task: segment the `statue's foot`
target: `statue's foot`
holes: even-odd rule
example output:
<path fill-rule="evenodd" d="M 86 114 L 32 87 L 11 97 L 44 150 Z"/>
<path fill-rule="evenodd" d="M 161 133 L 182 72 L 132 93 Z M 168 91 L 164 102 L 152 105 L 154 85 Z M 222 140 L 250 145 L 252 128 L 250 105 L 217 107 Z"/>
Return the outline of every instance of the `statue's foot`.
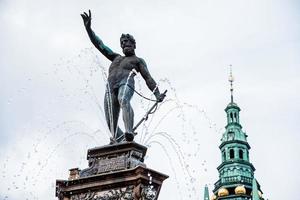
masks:
<path fill-rule="evenodd" d="M 127 132 L 126 131 L 125 136 L 126 141 L 130 142 L 133 141 L 134 137 L 134 134 L 129 132 Z"/>

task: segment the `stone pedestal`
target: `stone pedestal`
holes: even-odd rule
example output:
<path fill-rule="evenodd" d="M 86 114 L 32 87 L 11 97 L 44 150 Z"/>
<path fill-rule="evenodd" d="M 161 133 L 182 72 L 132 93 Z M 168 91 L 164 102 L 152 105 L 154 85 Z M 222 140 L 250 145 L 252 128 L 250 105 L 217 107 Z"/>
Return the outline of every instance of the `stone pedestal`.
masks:
<path fill-rule="evenodd" d="M 146 147 L 134 142 L 127 142 L 123 143 L 89 149 L 87 157 L 90 166 L 86 169 L 81 170 L 77 168 L 70 169 L 70 175 L 68 180 L 56 180 L 56 196 L 61 200 L 156 200 L 158 197 L 162 183 L 168 176 L 147 168 L 143 162 L 147 149 Z"/>

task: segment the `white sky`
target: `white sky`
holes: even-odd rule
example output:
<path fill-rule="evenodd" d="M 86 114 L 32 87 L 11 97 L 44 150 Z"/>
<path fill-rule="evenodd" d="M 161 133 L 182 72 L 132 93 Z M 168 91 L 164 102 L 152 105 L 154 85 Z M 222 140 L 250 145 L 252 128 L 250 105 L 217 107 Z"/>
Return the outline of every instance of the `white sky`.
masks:
<path fill-rule="evenodd" d="M 235 77 L 235 100 L 241 108 L 241 122 L 249 137 L 251 161 L 256 168 L 255 175 L 262 187 L 265 198 L 272 200 L 295 199 L 300 183 L 299 129 L 300 97 L 299 91 L 300 83 L 300 38 L 300 5 L 298 1 L 286 0 L 229 0 L 225 1 L 209 0 L 177 0 L 153 1 L 137 0 L 120 1 L 112 0 L 75 1 L 0 0 L 1 43 L 0 50 L 1 97 L 0 102 L 0 143 L 1 147 L 0 156 L 1 175 L 0 182 L 0 199 L 54 199 L 55 179 L 67 178 L 69 168 L 77 167 L 84 168 L 88 165 L 85 159 L 87 148 L 107 144 L 109 136 L 104 121 L 102 106 L 105 82 L 103 73 L 107 71 L 109 63 L 90 43 L 79 14 L 91 8 L 93 17 L 92 27 L 105 43 L 115 51 L 120 53 L 119 40 L 121 33 L 130 33 L 135 36 L 137 43 L 137 55 L 144 58 L 153 77 L 159 82 L 161 90 L 168 89 L 168 100 L 146 124 L 139 129 L 139 136 L 135 139 L 140 142 L 145 133 L 166 132 L 173 137 L 168 140 L 160 135 L 150 138 L 146 144 L 150 145 L 146 162 L 147 166 L 171 176 L 165 181 L 159 199 L 203 199 L 203 188 L 206 183 L 211 191 L 218 176 L 216 168 L 220 163 L 219 147 L 221 135 L 220 131 L 226 122 L 224 109 L 229 101 L 228 65 L 232 63 Z M 136 96 L 132 99 L 137 122 L 150 104 Z M 137 77 L 137 87 L 147 96 L 151 96 L 141 77 Z"/>

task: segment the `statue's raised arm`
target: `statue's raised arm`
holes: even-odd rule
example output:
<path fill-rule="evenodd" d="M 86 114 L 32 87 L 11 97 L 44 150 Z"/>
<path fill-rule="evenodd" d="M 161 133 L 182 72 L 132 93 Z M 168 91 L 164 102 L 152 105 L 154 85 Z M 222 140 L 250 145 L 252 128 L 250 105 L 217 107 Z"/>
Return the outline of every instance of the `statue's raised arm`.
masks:
<path fill-rule="evenodd" d="M 105 45 L 104 44 L 101 39 L 97 36 L 91 28 L 91 12 L 89 9 L 89 13 L 88 15 L 85 11 L 82 15 L 81 13 L 82 20 L 83 18 L 84 25 L 91 41 L 98 50 L 107 58 L 112 61 L 118 56 L 120 55 L 114 52 L 108 47 Z"/>

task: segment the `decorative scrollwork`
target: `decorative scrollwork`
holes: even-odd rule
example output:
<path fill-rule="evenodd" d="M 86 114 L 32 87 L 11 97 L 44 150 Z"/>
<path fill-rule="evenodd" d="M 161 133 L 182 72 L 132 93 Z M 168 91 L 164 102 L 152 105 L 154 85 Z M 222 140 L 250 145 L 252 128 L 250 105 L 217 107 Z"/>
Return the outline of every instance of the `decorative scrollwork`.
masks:
<path fill-rule="evenodd" d="M 120 188 L 118 189 L 110 190 L 104 194 L 97 196 L 95 196 L 94 200 L 133 200 L 133 192 L 134 186 L 129 186 L 124 189 Z"/>
<path fill-rule="evenodd" d="M 78 194 L 71 196 L 70 200 L 93 200 L 95 195 L 95 192 L 87 192 L 89 193 L 84 193 Z"/>
<path fill-rule="evenodd" d="M 133 195 L 134 186 L 129 186 L 125 188 L 122 188 L 112 189 L 108 191 L 95 193 L 95 192 L 84 193 L 78 194 L 71 196 L 71 200 L 134 200 L 134 193 Z"/>
<path fill-rule="evenodd" d="M 152 186 L 147 186 L 142 189 L 142 192 L 141 197 L 142 195 L 142 200 L 155 200 L 157 195 L 157 190 Z"/>
<path fill-rule="evenodd" d="M 80 171 L 79 176 L 81 177 L 85 177 L 96 174 L 98 170 L 95 167 L 96 163 L 96 159 L 94 158 L 90 158 L 89 161 L 89 168 L 84 169 Z"/>

